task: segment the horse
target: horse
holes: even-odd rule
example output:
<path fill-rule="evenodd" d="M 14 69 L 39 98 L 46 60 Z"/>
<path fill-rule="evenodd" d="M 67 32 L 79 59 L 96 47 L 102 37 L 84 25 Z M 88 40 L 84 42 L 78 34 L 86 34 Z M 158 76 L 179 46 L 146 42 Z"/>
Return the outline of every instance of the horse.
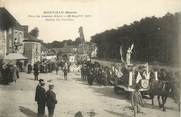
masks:
<path fill-rule="evenodd" d="M 180 112 L 180 96 L 181 92 L 180 88 L 181 82 L 180 83 L 181 73 L 180 72 L 176 72 L 175 75 L 175 77 L 173 83 L 173 89 L 171 95 L 171 96 L 175 102 L 177 105 L 178 103 L 178 109 Z"/>
<path fill-rule="evenodd" d="M 178 103 L 178 109 L 180 112 L 180 96 L 181 92 L 180 87 L 180 82 L 174 82 L 173 86 L 173 90 L 171 94 L 171 96 L 175 102 L 177 105 Z"/>
<path fill-rule="evenodd" d="M 154 96 L 158 95 L 157 96 L 158 102 L 159 103 L 159 107 L 163 109 L 163 111 L 166 111 L 166 109 L 164 105 L 165 105 L 167 98 L 171 93 L 172 89 L 173 91 L 172 83 L 170 81 L 166 81 L 160 80 L 151 79 L 150 82 L 150 86 L 149 93 L 150 97 L 152 100 L 152 104 L 154 107 Z M 161 104 L 160 98 L 161 97 L 162 102 Z"/>

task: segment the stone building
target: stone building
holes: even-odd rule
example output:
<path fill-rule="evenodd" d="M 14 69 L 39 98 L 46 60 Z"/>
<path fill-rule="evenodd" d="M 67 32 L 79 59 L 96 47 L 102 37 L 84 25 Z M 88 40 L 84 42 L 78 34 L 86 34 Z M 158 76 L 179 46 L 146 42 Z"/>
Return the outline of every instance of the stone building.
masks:
<path fill-rule="evenodd" d="M 62 48 L 54 48 L 52 49 L 56 52 L 57 56 L 57 59 L 61 61 L 61 60 L 66 61 L 70 61 L 68 62 L 74 63 L 75 62 L 75 58 L 77 49 L 76 46 L 72 45 L 67 45 Z"/>
<path fill-rule="evenodd" d="M 40 61 L 41 57 L 41 43 L 42 41 L 28 34 L 28 26 L 24 25 L 21 25 L 6 9 L 2 7 L 0 7 L 0 59 L 2 59 L 7 55 L 11 53 L 19 53 L 23 55 L 28 58 L 29 62 L 33 63 L 32 64 L 37 61 Z"/>
<path fill-rule="evenodd" d="M 42 41 L 36 38 L 35 37 L 28 34 L 27 38 L 23 41 L 24 43 L 24 53 L 25 57 L 27 57 L 30 63 L 33 64 L 36 62 L 40 61 L 41 59 L 41 45 Z"/>
<path fill-rule="evenodd" d="M 23 54 L 23 41 L 25 37 L 26 33 L 27 26 L 24 26 L 19 23 L 5 8 L 1 7 L 0 8 L 0 59 L 2 59 L 7 55 L 10 53 L 19 53 Z"/>

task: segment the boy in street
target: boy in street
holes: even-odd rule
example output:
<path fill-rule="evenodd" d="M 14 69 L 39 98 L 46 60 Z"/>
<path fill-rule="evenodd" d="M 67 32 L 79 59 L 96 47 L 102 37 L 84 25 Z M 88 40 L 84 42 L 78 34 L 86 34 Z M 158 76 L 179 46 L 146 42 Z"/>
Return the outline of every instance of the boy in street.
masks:
<path fill-rule="evenodd" d="M 53 117 L 54 113 L 55 105 L 57 104 L 56 95 L 54 91 L 53 92 L 54 86 L 55 85 L 51 84 L 49 85 L 49 89 L 46 93 L 46 99 L 48 110 L 48 117 Z"/>
<path fill-rule="evenodd" d="M 67 80 L 68 67 L 68 65 L 65 61 L 63 72 L 64 72 L 64 79 Z"/>
<path fill-rule="evenodd" d="M 138 116 L 137 115 L 137 113 L 143 113 L 141 110 L 140 104 L 141 105 L 143 106 L 143 101 L 142 96 L 139 90 L 140 88 L 141 87 L 137 84 L 135 87 L 135 89 L 132 93 L 131 97 L 131 101 L 132 107 L 134 111 L 134 117 Z"/>

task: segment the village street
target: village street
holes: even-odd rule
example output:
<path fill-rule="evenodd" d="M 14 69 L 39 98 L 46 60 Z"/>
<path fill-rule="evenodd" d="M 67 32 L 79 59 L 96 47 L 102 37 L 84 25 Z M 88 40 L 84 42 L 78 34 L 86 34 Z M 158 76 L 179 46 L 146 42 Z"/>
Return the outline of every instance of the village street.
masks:
<path fill-rule="evenodd" d="M 58 104 L 56 106 L 55 113 L 55 117 L 74 117 L 75 112 L 81 111 L 84 117 L 89 117 L 89 113 L 95 113 L 95 117 L 133 117 L 133 112 L 130 108 L 130 104 L 128 100 L 125 96 L 114 94 L 113 87 L 109 86 L 99 86 L 97 85 L 89 86 L 86 81 L 81 81 L 80 77 L 80 73 L 74 72 L 68 74 L 68 79 L 66 82 L 63 78 L 63 73 L 60 71 L 58 76 L 54 73 L 40 74 L 39 77 L 45 80 L 47 85 L 51 79 L 55 86 L 55 91 L 57 95 Z M 18 79 L 16 84 L 4 85 L 0 85 L 0 117 L 36 117 L 37 105 L 35 101 L 34 102 L 35 89 L 38 82 L 33 80 L 33 74 L 20 73 L 20 79 Z M 172 99 L 168 99 L 166 106 L 167 110 L 166 112 L 161 111 L 158 106 L 153 108 L 150 104 L 151 104 L 151 100 L 144 100 L 148 103 L 143 109 L 144 114 L 139 114 L 139 117 L 179 117 L 179 114 L 177 106 Z M 157 104 L 156 97 L 155 99 L 155 104 Z M 46 110 L 46 116 L 47 114 L 47 108 Z"/>

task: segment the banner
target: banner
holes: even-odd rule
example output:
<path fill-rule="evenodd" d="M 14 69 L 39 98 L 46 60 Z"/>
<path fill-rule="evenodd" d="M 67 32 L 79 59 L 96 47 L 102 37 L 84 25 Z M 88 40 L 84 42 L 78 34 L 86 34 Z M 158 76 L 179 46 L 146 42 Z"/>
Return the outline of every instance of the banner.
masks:
<path fill-rule="evenodd" d="M 124 62 L 123 55 L 122 46 L 120 46 L 120 50 L 121 62 L 125 63 Z"/>

